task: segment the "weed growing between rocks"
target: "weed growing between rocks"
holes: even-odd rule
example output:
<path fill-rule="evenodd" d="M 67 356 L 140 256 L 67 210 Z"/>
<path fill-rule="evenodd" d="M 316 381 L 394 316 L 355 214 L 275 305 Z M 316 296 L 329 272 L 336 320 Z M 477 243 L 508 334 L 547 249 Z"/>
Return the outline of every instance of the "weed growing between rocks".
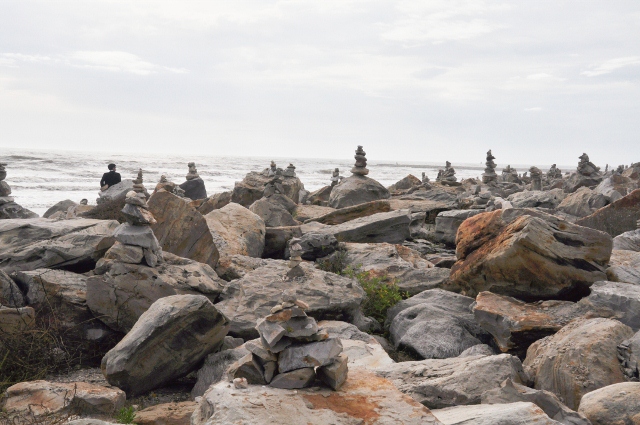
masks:
<path fill-rule="evenodd" d="M 332 254 L 328 256 L 318 259 L 317 262 L 319 268 L 324 271 L 342 275 L 347 267 L 346 259 L 347 257 L 347 250 L 337 250 Z"/>
<path fill-rule="evenodd" d="M 133 406 L 125 406 L 120 409 L 117 413 L 115 418 L 117 423 L 124 424 L 132 424 L 134 420 L 135 416 L 135 410 Z"/>

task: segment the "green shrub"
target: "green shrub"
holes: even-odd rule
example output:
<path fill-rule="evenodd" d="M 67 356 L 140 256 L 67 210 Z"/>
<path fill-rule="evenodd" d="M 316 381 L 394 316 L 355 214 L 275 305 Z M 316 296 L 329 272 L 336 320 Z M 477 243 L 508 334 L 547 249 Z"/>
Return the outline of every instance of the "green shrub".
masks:
<path fill-rule="evenodd" d="M 346 260 L 347 256 L 347 251 L 343 250 L 337 250 L 332 254 L 326 257 L 321 258 L 317 260 L 318 266 L 321 270 L 337 274 L 343 274 L 347 266 Z"/>
<path fill-rule="evenodd" d="M 117 413 L 115 418 L 118 423 L 125 424 L 132 424 L 134 420 L 135 416 L 135 411 L 133 407 L 134 406 L 125 406 L 120 409 Z"/>
<path fill-rule="evenodd" d="M 386 276 L 373 276 L 371 272 L 361 271 L 357 268 L 347 267 L 342 274 L 357 280 L 366 293 L 366 298 L 362 306 L 362 310 L 365 316 L 371 316 L 381 324 L 384 324 L 386 318 L 387 310 L 399 302 L 409 297 L 408 293 L 401 291 L 394 280 L 390 279 Z"/>

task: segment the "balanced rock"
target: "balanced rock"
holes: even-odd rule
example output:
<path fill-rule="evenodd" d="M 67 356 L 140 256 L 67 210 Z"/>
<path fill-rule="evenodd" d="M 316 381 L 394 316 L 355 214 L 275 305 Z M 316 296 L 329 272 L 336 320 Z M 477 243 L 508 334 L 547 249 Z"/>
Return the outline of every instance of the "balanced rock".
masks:
<path fill-rule="evenodd" d="M 207 194 L 204 182 L 200 177 L 198 173 L 194 162 L 188 163 L 189 171 L 186 177 L 186 181 L 178 186 L 184 191 L 184 196 L 192 200 L 198 200 L 207 198 Z"/>
<path fill-rule="evenodd" d="M 589 159 L 588 154 L 584 153 L 579 158 L 580 160 L 577 168 L 577 172 L 571 175 L 565 182 L 565 186 L 564 188 L 565 192 L 572 193 L 582 187 L 587 187 L 591 188 L 596 186 L 601 182 L 603 177 L 599 170 L 601 169 L 595 166 Z"/>
<path fill-rule="evenodd" d="M 161 298 L 157 301 L 145 312 L 122 340 L 103 357 L 101 366 L 103 373 L 110 384 L 118 387 L 131 395 L 138 395 L 185 375 L 195 368 L 206 356 L 220 345 L 229 328 L 229 320 L 216 309 L 208 298 L 200 295 L 178 295 Z"/>
<path fill-rule="evenodd" d="M 553 335 L 534 342 L 529 348 L 524 363 L 525 370 L 533 380 L 535 389 L 549 391 L 557 395 L 560 400 L 571 409 L 577 408 L 583 395 L 594 390 L 625 380 L 618 359 L 617 346 L 634 334 L 631 328 L 615 320 L 600 318 L 593 319 L 576 319 Z"/>
<path fill-rule="evenodd" d="M 475 297 L 479 292 L 488 291 L 527 300 L 570 298 L 583 295 L 592 283 L 603 279 L 606 264 L 611 256 L 612 240 L 606 233 L 574 225 L 550 215 L 531 210 L 509 209 L 485 213 L 467 219 L 458 230 L 456 253 L 459 261 L 452 267 L 449 284 L 452 289 L 462 290 L 466 295 Z"/>
<path fill-rule="evenodd" d="M 491 184 L 497 182 L 497 174 L 495 173 L 496 165 L 494 161 L 492 161 L 496 158 L 492 155 L 492 150 L 488 150 L 486 157 L 486 164 L 485 162 L 486 167 L 482 175 L 482 179 L 483 183 L 487 184 Z"/>
<path fill-rule="evenodd" d="M 640 420 L 640 383 L 636 382 L 624 382 L 611 385 L 589 392 L 581 398 L 579 411 L 588 418 L 592 425 L 624 425 L 638 423 Z"/>

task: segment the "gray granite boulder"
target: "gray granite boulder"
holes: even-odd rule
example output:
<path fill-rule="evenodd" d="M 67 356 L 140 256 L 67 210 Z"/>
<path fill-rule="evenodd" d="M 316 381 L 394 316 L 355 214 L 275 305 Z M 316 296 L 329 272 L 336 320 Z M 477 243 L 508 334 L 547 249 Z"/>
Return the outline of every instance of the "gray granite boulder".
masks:
<path fill-rule="evenodd" d="M 625 382 L 611 385 L 595 390 L 584 395 L 581 400 L 579 411 L 590 420 L 592 425 L 624 425 L 636 423 L 640 420 L 640 382 Z"/>
<path fill-rule="evenodd" d="M 100 196 L 96 199 L 98 205 L 105 203 L 111 202 L 116 200 L 120 200 L 124 199 L 126 195 L 129 191 L 133 190 L 133 180 L 129 179 L 125 179 L 120 182 L 110 187 L 105 191 L 101 191 L 97 194 Z"/>
<path fill-rule="evenodd" d="M 591 214 L 597 210 L 609 204 L 609 200 L 605 196 L 586 187 L 582 187 L 575 192 L 567 195 L 557 207 L 557 210 L 579 217 L 585 217 Z"/>
<path fill-rule="evenodd" d="M 204 217 L 211 233 L 213 241 L 217 248 L 221 257 L 219 262 L 224 262 L 226 258 L 236 255 L 240 255 L 259 258 L 262 256 L 265 245 L 265 236 L 266 230 L 264 222 L 260 217 L 253 213 L 248 209 L 236 203 L 230 203 L 221 208 L 213 210 Z"/>
<path fill-rule="evenodd" d="M 280 203 L 271 201 L 271 198 L 261 198 L 250 205 L 249 210 L 262 219 L 267 227 L 271 227 L 294 226 L 300 223 L 294 220 L 290 212 L 283 206 Z"/>
<path fill-rule="evenodd" d="M 455 246 L 456 235 L 459 227 L 466 219 L 485 211 L 481 210 L 452 210 L 450 211 L 445 211 L 438 214 L 435 221 L 435 230 L 434 237 L 437 242 L 440 242 L 450 246 Z"/>
<path fill-rule="evenodd" d="M 337 209 L 357 205 L 376 200 L 387 199 L 390 197 L 389 191 L 377 181 L 368 177 L 359 175 L 353 175 L 342 180 L 339 185 L 333 187 L 330 194 L 329 201 L 329 206 Z"/>
<path fill-rule="evenodd" d="M 184 196 L 192 200 L 199 200 L 207 198 L 207 194 L 204 182 L 201 177 L 199 177 L 189 180 L 187 180 L 178 186 L 184 191 Z"/>
<path fill-rule="evenodd" d="M 410 236 L 410 226 L 412 222 L 411 215 L 409 210 L 398 210 L 389 212 L 375 214 L 365 217 L 358 218 L 341 224 L 324 226 L 318 223 L 314 226 L 306 225 L 302 227 L 302 234 L 312 232 L 332 235 L 340 242 L 377 243 L 387 242 L 388 243 L 401 243 Z"/>

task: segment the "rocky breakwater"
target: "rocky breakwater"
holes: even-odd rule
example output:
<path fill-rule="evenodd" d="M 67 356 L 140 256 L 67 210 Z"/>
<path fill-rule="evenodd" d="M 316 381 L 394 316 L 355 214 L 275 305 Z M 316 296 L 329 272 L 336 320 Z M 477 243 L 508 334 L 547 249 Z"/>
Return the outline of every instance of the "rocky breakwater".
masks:
<path fill-rule="evenodd" d="M 7 163 L 0 163 L 0 219 L 34 218 L 39 216 L 38 215 L 16 203 L 11 195 L 11 187 L 4 181 L 7 175 L 6 168 Z"/>
<path fill-rule="evenodd" d="M 594 282 L 606 279 L 605 269 L 612 253 L 612 238 L 606 233 L 572 224 L 551 215 L 530 209 L 510 209 L 495 211 L 474 216 L 463 222 L 458 231 L 456 253 L 458 260 L 451 269 L 451 276 L 447 288 L 475 297 L 479 292 L 488 291 L 525 300 L 558 299 L 578 299 L 587 294 L 589 286 Z"/>
<path fill-rule="evenodd" d="M 270 315 L 258 320 L 256 328 L 260 338 L 244 345 L 250 353 L 232 365 L 229 374 L 236 384 L 243 382 L 259 385 L 267 384 L 275 388 L 294 389 L 309 387 L 314 384 L 316 378 L 335 390 L 339 389 L 347 379 L 348 369 L 348 357 L 342 353 L 343 349 L 340 338 L 329 338 L 327 331 L 320 331 L 315 319 L 305 313 L 309 306 L 294 296 L 284 295 L 281 303 L 273 307 Z"/>
<path fill-rule="evenodd" d="M 357 147 L 355 154 L 356 161 L 354 166 L 351 170 L 352 176 L 342 180 L 338 185 L 333 187 L 329 200 L 329 206 L 333 208 L 342 208 L 381 199 L 388 199 L 390 196 L 389 191 L 377 181 L 368 177 L 369 170 L 366 167 L 367 163 L 366 154 L 361 145 Z"/>

